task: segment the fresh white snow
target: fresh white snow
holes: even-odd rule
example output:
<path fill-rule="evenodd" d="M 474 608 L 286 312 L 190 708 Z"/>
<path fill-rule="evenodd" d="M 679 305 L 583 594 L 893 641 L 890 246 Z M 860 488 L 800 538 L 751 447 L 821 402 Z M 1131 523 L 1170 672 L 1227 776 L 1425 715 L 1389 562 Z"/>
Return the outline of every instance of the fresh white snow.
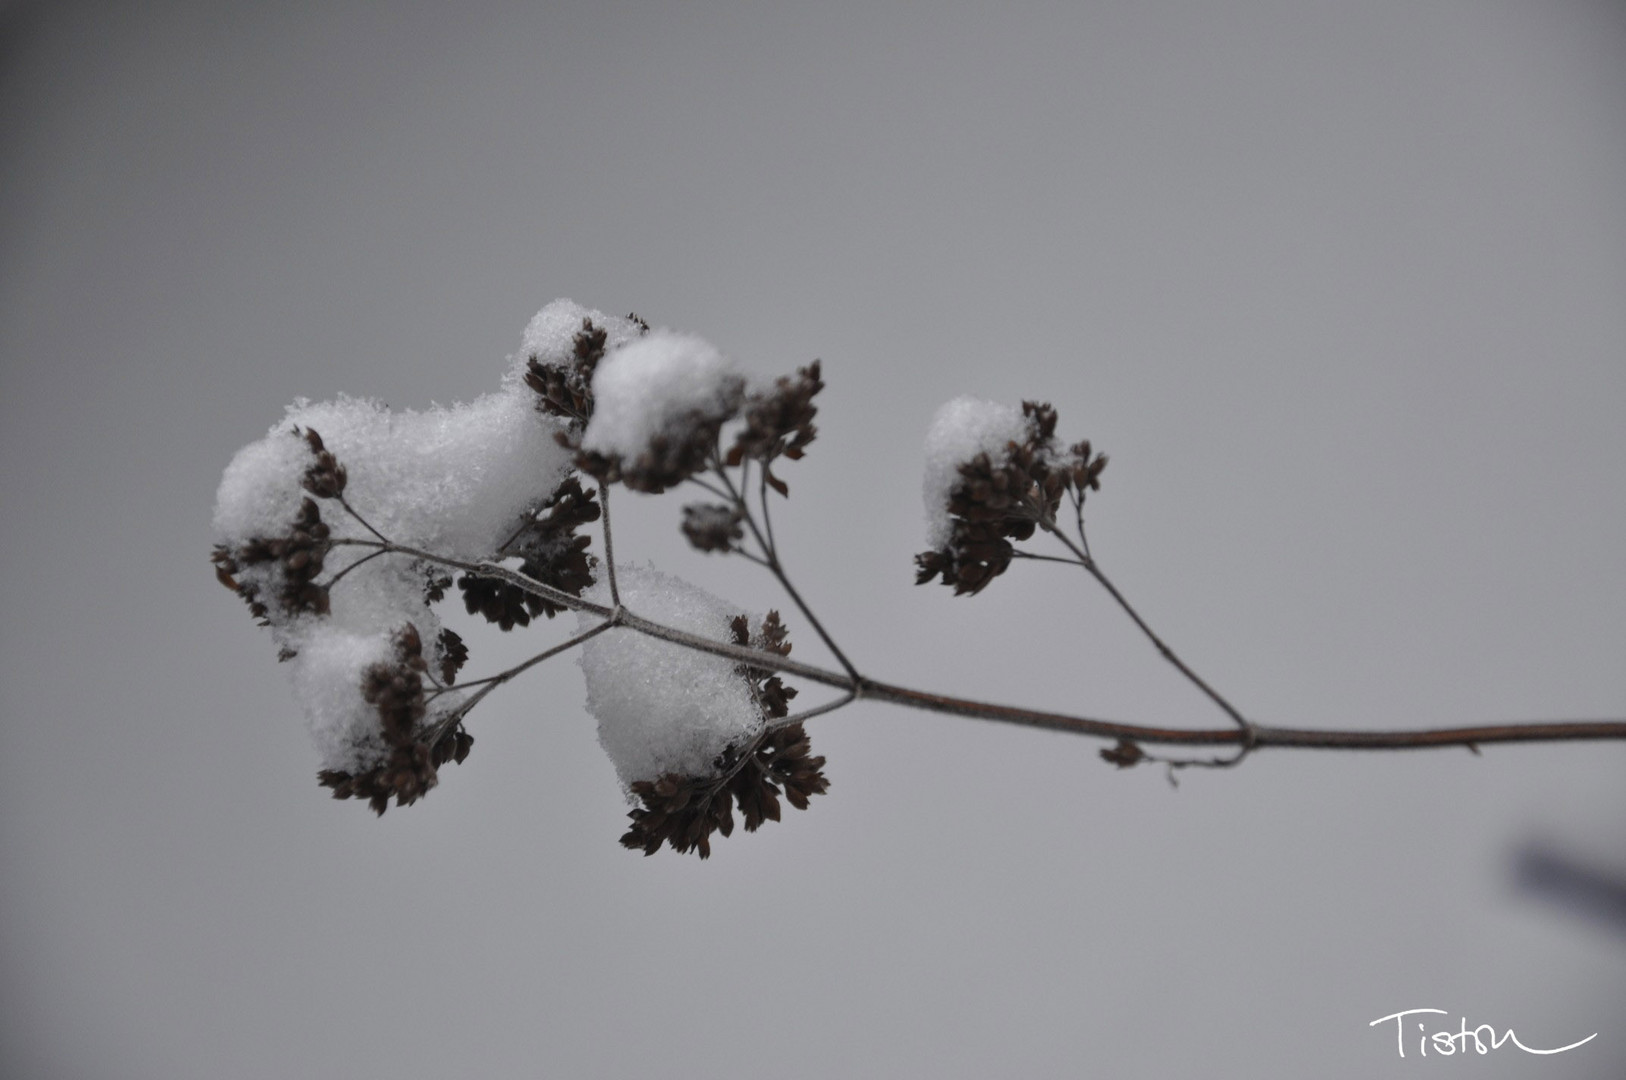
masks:
<path fill-rule="evenodd" d="M 531 354 L 556 363 L 569 357 L 583 316 L 606 328 L 612 342 L 630 342 L 640 331 L 635 323 L 556 300 L 533 319 L 499 389 L 465 404 L 421 410 L 392 410 L 374 400 L 344 396 L 329 402 L 296 401 L 264 438 L 240 451 L 226 469 L 217 493 L 214 522 L 218 541 L 236 549 L 253 538 L 285 535 L 307 495 L 300 481 L 315 457 L 296 429 L 314 429 L 349 474 L 344 497 L 369 524 L 397 543 L 469 561 L 490 558 L 529 511 L 553 491 L 571 467 L 572 454 L 554 441 L 562 423 L 540 411 L 521 375 Z M 240 568 L 237 580 L 260 583 L 276 646 L 296 652 L 286 666 L 325 768 L 352 770 L 367 766 L 382 748 L 376 712 L 360 697 L 365 667 L 391 657 L 393 636 L 407 621 L 416 624 L 428 654 L 442 625 L 423 599 L 423 582 L 430 569 L 396 554 L 374 559 L 344 576 L 330 591 L 330 615 L 286 614 L 274 600 L 280 572 L 271 564 Z M 335 499 L 316 499 L 333 538 L 371 538 Z M 364 547 L 336 546 L 328 552 L 321 582 L 370 552 Z"/>
<path fill-rule="evenodd" d="M 734 662 L 618 627 L 585 642 L 579 661 L 586 678 L 588 712 L 598 720 L 600 740 L 625 788 L 637 780 L 653 780 L 668 772 L 697 776 L 711 771 L 713 760 L 731 744 L 740 745 L 760 728 L 762 721 L 746 680 L 736 673 Z M 731 642 L 729 624 L 743 610 L 676 577 L 645 567 L 617 564 L 618 589 L 624 606 L 642 617 L 718 641 Z M 609 604 L 608 584 L 603 576 L 587 596 L 602 604 Z M 580 614 L 580 629 L 587 630 L 599 621 L 597 616 Z M 754 628 L 761 617 L 748 615 Z"/>
<path fill-rule="evenodd" d="M 583 449 L 632 460 L 658 436 L 672 434 L 695 413 L 712 420 L 728 415 L 738 403 L 745 383 L 730 360 L 702 338 L 658 329 L 607 355 L 599 364 L 593 383 L 595 413 L 582 439 Z"/>

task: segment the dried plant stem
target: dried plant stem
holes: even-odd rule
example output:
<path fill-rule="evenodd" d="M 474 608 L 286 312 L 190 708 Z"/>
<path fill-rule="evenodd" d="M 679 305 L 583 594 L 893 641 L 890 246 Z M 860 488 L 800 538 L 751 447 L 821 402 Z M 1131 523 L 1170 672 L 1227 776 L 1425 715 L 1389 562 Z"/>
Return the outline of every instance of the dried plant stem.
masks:
<path fill-rule="evenodd" d="M 824 669 L 774 654 L 702 637 L 652 622 L 621 608 L 619 624 L 631 630 L 757 668 L 776 671 L 852 693 L 854 697 L 885 702 L 928 711 L 1103 738 L 1148 743 L 1244 747 L 1248 733 L 1238 728 L 1190 729 L 1136 725 L 983 702 L 926 692 Z M 1626 719 L 1519 722 L 1468 727 L 1415 730 L 1322 730 L 1253 725 L 1251 747 L 1360 750 L 1389 750 L 1458 747 L 1476 750 L 1483 744 L 1583 740 L 1626 740 Z M 348 545 L 375 548 L 457 570 L 500 579 L 560 606 L 601 616 L 607 621 L 588 633 L 599 633 L 612 624 L 614 609 L 565 593 L 495 563 L 471 563 L 400 545 L 348 538 L 331 541 L 335 546 Z"/>
<path fill-rule="evenodd" d="M 777 552 L 777 548 L 772 525 L 770 506 L 767 495 L 768 485 L 768 468 L 764 465 L 759 471 L 758 497 L 763 516 L 763 524 L 767 538 L 767 545 L 770 551 Z M 742 472 L 742 490 L 744 488 Z"/>
<path fill-rule="evenodd" d="M 356 521 L 381 542 L 388 542 L 386 537 L 376 529 L 364 518 L 358 513 L 342 495 L 337 495 L 337 500 L 340 504 L 350 515 Z"/>
<path fill-rule="evenodd" d="M 429 697 L 431 701 L 445 694 L 480 686 L 479 690 L 457 707 L 430 730 L 432 737 L 426 740 L 432 745 L 454 722 L 458 722 L 496 688 L 511 680 L 535 665 L 573 648 L 609 629 L 615 624 L 611 619 L 605 621 L 561 643 L 557 644 L 498 674 L 467 682 L 459 686 L 445 686 Z"/>
<path fill-rule="evenodd" d="M 766 567 L 774 576 L 833 656 L 847 673 L 849 686 L 856 687 L 861 680 L 856 668 L 837 645 L 792 584 L 780 561 L 770 533 L 766 536 L 758 524 L 747 499 L 735 485 L 719 461 L 714 470 L 762 551 Z M 768 517 L 766 490 L 767 466 L 761 466 L 761 502 L 765 522 Z"/>
<path fill-rule="evenodd" d="M 809 719 L 835 711 L 851 703 L 857 699 L 856 691 L 848 691 L 846 694 L 818 706 L 769 722 L 766 729 L 770 731 L 802 723 Z"/>
<path fill-rule="evenodd" d="M 358 559 L 346 566 L 335 574 L 325 586 L 329 590 L 349 573 L 364 564 L 386 553 L 386 551 L 381 549 L 373 552 Z"/>
<path fill-rule="evenodd" d="M 1057 525 L 1053 518 L 1041 515 L 1038 524 L 1059 539 L 1074 555 L 1078 563 L 1101 584 L 1165 659 L 1208 697 L 1238 725 L 1244 753 L 1257 743 L 1256 726 L 1245 718 L 1236 708 L 1184 662 L 1154 631 L 1104 573 L 1088 551 L 1083 535 L 1082 516 L 1079 521 L 1080 542 L 1084 547 L 1075 544 Z M 1236 759 L 1203 763 L 1215 765 L 1231 765 L 1242 759 L 1240 754 Z M 1179 764 L 1198 764 L 1194 762 L 1183 762 Z"/>
<path fill-rule="evenodd" d="M 609 495 L 606 485 L 601 481 L 598 485 L 602 518 L 602 527 L 605 550 L 606 571 L 613 607 L 619 609 L 620 604 L 615 565 L 610 514 Z"/>

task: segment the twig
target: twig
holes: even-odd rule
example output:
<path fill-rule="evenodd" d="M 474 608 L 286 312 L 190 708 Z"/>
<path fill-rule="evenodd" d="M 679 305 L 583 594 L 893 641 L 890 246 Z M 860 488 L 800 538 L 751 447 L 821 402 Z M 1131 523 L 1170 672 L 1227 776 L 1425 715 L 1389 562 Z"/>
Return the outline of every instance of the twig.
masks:
<path fill-rule="evenodd" d="M 339 503 L 356 521 L 381 542 L 389 543 L 386 537 L 357 512 L 342 495 L 336 496 Z"/>
<path fill-rule="evenodd" d="M 517 665 L 495 675 L 444 688 L 432 696 L 431 700 L 444 694 L 467 689 L 484 684 L 482 688 L 469 699 L 459 704 L 453 712 L 460 718 L 468 712 L 493 690 L 539 663 L 581 644 L 615 625 L 613 621 L 607 619 L 592 628 L 535 655 Z"/>
<path fill-rule="evenodd" d="M 1040 526 L 1057 537 L 1076 557 L 1080 565 L 1100 583 L 1158 650 L 1160 654 L 1226 713 L 1238 725 L 1244 749 L 1244 756 L 1248 748 L 1257 743 L 1256 725 L 1244 718 L 1238 710 L 1186 664 L 1179 657 L 1150 627 L 1126 598 L 1107 577 L 1087 551 L 1074 544 L 1057 526 L 1055 521 L 1047 515 L 1040 515 L 1037 522 Z M 1083 536 L 1082 517 L 1080 513 L 1079 525 L 1081 542 L 1088 546 Z"/>
<path fill-rule="evenodd" d="M 386 553 L 382 548 L 353 562 L 338 572 L 325 586 L 329 590 L 341 580 L 344 576 L 365 563 Z"/>
<path fill-rule="evenodd" d="M 647 620 L 622 609 L 622 625 L 640 633 L 757 668 L 779 672 L 842 690 L 856 690 L 859 697 L 935 712 L 1115 740 L 1182 745 L 1243 746 L 1245 733 L 1237 728 L 1191 729 L 1145 726 L 989 703 L 926 692 L 832 671 L 775 654 L 702 637 Z M 1492 743 L 1539 742 L 1581 740 L 1626 740 L 1626 719 L 1515 722 L 1472 727 L 1373 731 L 1323 730 L 1252 725 L 1253 747 L 1359 750 L 1389 750 L 1481 746 Z M 374 547 L 415 559 L 506 581 L 560 606 L 610 619 L 613 609 L 561 591 L 495 563 L 462 561 L 405 546 L 346 537 L 333 544 Z"/>
<path fill-rule="evenodd" d="M 818 716 L 835 711 L 857 700 L 857 693 L 850 691 L 844 695 L 818 706 L 770 722 L 767 726 L 767 730 L 771 731 L 801 723 Z"/>
<path fill-rule="evenodd" d="M 605 547 L 605 560 L 607 576 L 613 608 L 620 609 L 620 601 L 617 583 L 613 548 L 609 501 L 609 495 L 605 484 L 601 480 L 598 485 L 602 518 L 602 528 Z"/>
<path fill-rule="evenodd" d="M 759 487 L 759 503 L 762 509 L 763 522 L 767 537 L 767 544 L 777 562 L 777 549 L 772 526 L 770 506 L 767 494 L 768 469 L 766 463 L 760 468 Z M 743 489 L 743 472 L 742 474 L 742 491 Z"/>
<path fill-rule="evenodd" d="M 1084 565 L 1078 558 L 1066 558 L 1027 552 L 1017 549 L 1012 549 L 1011 557 L 1039 561 L 1048 561 L 1077 566 Z"/>
<path fill-rule="evenodd" d="M 850 685 L 855 685 L 861 680 L 856 668 L 847 658 L 794 587 L 784 570 L 772 543 L 758 527 L 748 502 L 734 486 L 720 460 L 715 460 L 714 470 L 767 558 L 767 568 L 775 577 L 834 657 L 846 672 Z M 763 465 L 764 483 L 766 467 Z"/>

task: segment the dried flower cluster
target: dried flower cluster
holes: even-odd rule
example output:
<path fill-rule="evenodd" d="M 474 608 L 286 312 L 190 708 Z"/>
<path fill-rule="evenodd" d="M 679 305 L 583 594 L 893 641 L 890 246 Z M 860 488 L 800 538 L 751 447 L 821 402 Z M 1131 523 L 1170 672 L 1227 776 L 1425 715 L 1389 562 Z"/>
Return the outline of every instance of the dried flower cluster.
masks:
<path fill-rule="evenodd" d="M 356 774 L 341 770 L 322 770 L 318 775 L 320 785 L 331 788 L 335 799 L 365 799 L 376 814 L 382 815 L 393 797 L 398 807 L 412 804 L 438 784 L 437 769 L 449 760 L 462 764 L 473 746 L 473 737 L 454 723 L 423 725 L 427 709 L 422 678 L 428 669 L 417 628 L 409 622 L 395 635 L 392 661 L 369 666 L 364 673 L 360 690 L 364 700 L 376 710 L 387 751 L 384 761 L 370 769 Z"/>
<path fill-rule="evenodd" d="M 316 583 L 329 550 L 329 528 L 322 520 L 318 505 L 308 497 L 302 501 L 299 513 L 284 535 L 275 537 L 255 537 L 240 546 L 216 545 L 211 556 L 218 580 L 241 597 L 249 606 L 251 614 L 263 625 L 268 625 L 271 612 L 264 598 L 261 581 L 239 580 L 237 576 L 247 567 L 268 569 L 279 611 L 285 614 L 305 612 L 321 615 L 330 611 L 327 588 Z M 338 474 L 342 486 L 343 471 L 340 467 Z"/>
<path fill-rule="evenodd" d="M 429 669 L 417 627 L 409 622 L 391 636 L 392 660 L 365 667 L 356 691 L 377 716 L 383 760 L 360 772 L 326 768 L 318 773 L 319 783 L 334 790 L 335 798 L 364 798 L 380 815 L 391 798 L 399 805 L 410 805 L 437 784 L 436 770 L 448 760 L 463 761 L 474 740 L 453 721 L 424 726 L 427 706 L 422 679 Z M 310 494 L 301 500 L 300 512 L 285 535 L 267 538 L 256 537 L 236 547 L 218 545 L 213 554 L 218 579 L 248 601 L 252 613 L 266 626 L 287 616 L 331 614 L 329 589 L 316 581 L 332 548 L 329 528 L 313 498 L 342 501 L 349 474 L 314 429 L 294 429 L 309 448 L 313 461 L 302 473 L 299 485 Z M 444 683 L 450 686 L 469 653 L 456 631 L 442 628 L 436 639 L 436 662 Z M 425 583 L 426 603 L 442 596 L 451 579 L 429 575 Z M 278 611 L 272 612 L 261 595 L 261 585 L 274 582 Z M 260 568 L 255 580 L 238 581 L 245 568 Z M 283 645 L 278 659 L 291 660 L 299 653 Z M 369 749 L 362 757 L 377 756 L 377 749 Z"/>
<path fill-rule="evenodd" d="M 721 427 L 734 417 L 744 396 L 744 379 L 734 379 L 724 390 L 716 407 L 690 409 L 663 431 L 653 434 L 635 455 L 582 450 L 575 461 L 578 468 L 604 483 L 622 482 L 628 489 L 650 494 L 659 494 L 710 468 Z"/>
<path fill-rule="evenodd" d="M 586 553 L 592 537 L 575 533 L 577 528 L 598 520 L 602 514 L 593 492 L 584 490 L 578 477 L 570 474 L 504 548 L 522 557 L 521 573 L 575 597 L 594 583 L 593 569 L 597 560 Z M 538 614 L 552 619 L 562 609 L 545 599 L 499 579 L 466 573 L 456 581 L 469 614 L 479 614 L 505 631 L 516 625 L 525 626 Z"/>
<path fill-rule="evenodd" d="M 306 428 L 303 433 L 316 461 L 305 471 L 302 481 L 303 488 L 320 499 L 340 498 L 347 484 L 347 471 L 326 448 L 319 434 L 313 429 Z"/>
<path fill-rule="evenodd" d="M 715 760 L 712 774 L 689 777 L 670 772 L 656 779 L 632 783 L 631 791 L 643 804 L 630 812 L 631 827 L 621 839 L 622 845 L 652 855 L 665 844 L 680 854 L 695 851 L 702 860 L 710 856 L 710 836 L 716 831 L 726 838 L 732 834 L 736 802 L 746 831 L 754 831 L 766 820 L 781 820 L 780 794 L 797 809 L 806 809 L 811 796 L 827 792 L 828 782 L 822 771 L 825 758 L 811 756 L 810 741 L 801 723 L 770 727 L 771 721 L 785 717 L 795 689 L 784 685 L 778 674 L 744 665 L 736 673 L 748 681 L 765 726 L 744 748 L 729 747 Z M 789 654 L 788 632 L 776 612 L 770 611 L 754 636 L 747 617 L 736 616 L 730 628 L 735 642 L 780 655 Z"/>
<path fill-rule="evenodd" d="M 704 552 L 731 551 L 743 538 L 743 513 L 740 508 L 719 504 L 691 504 L 684 507 L 681 530 L 693 547 Z"/>
<path fill-rule="evenodd" d="M 1070 495 L 1080 507 L 1088 490 L 1099 490 L 1099 477 L 1107 462 L 1106 455 L 1094 455 L 1088 440 L 1074 445 L 1063 455 L 1056 447 L 1054 432 L 1058 416 L 1050 404 L 1027 401 L 1021 406 L 1027 429 L 1025 439 L 1009 441 L 1001 453 L 979 453 L 958 465 L 959 482 L 950 490 L 947 508 L 953 530 L 945 547 L 916 555 L 918 585 L 939 577 L 958 594 L 975 594 L 1008 568 L 1014 552 L 1013 543 L 1030 539 L 1042 521 L 1053 524 L 1064 495 Z"/>
<path fill-rule="evenodd" d="M 652 855 L 665 843 L 680 854 L 695 851 L 702 860 L 710 856 L 710 837 L 715 831 L 730 837 L 734 828 L 733 805 L 737 799 L 745 831 L 754 831 L 766 820 L 781 820 L 780 791 L 796 809 L 807 809 L 810 796 L 825 793 L 829 784 L 821 772 L 825 758 L 810 756 L 810 742 L 801 724 L 793 724 L 766 732 L 742 754 L 719 758 L 717 777 L 686 777 L 668 773 L 657 780 L 636 782 L 631 789 L 644 805 L 629 812 L 633 825 L 621 839 L 623 846 Z"/>
<path fill-rule="evenodd" d="M 450 686 L 454 684 L 456 676 L 469 657 L 469 652 L 460 635 L 449 628 L 443 628 L 437 636 L 438 652 L 438 668 L 443 685 Z"/>
<path fill-rule="evenodd" d="M 788 487 L 768 468 L 773 461 L 781 456 L 798 461 L 817 434 L 813 422 L 818 408 L 811 401 L 823 387 L 819 361 L 815 360 L 810 366 L 799 369 L 795 377 L 780 376 L 771 390 L 754 394 L 746 402 L 743 413 L 744 426 L 735 439 L 726 459 L 728 465 L 735 466 L 747 459 L 762 462 L 765 481 L 783 496 L 788 495 Z"/>
<path fill-rule="evenodd" d="M 789 699 L 795 697 L 797 692 L 794 688 L 785 686 L 778 674 L 766 669 L 744 666 L 736 670 L 752 687 L 753 697 L 765 717 L 771 721 L 787 717 Z M 743 615 L 736 617 L 729 626 L 735 645 L 751 647 L 780 656 L 788 656 L 791 650 L 788 632 L 776 610 L 769 610 L 755 636 L 751 634 L 748 619 Z"/>
<path fill-rule="evenodd" d="M 544 363 L 537 355 L 528 358 L 525 382 L 539 397 L 537 407 L 543 412 L 566 419 L 568 426 L 566 433 L 560 433 L 562 442 L 577 436 L 590 420 L 593 412 L 592 378 L 598 363 L 605 354 L 608 335 L 605 329 L 596 325 L 590 318 L 583 318 L 581 329 L 574 337 L 572 355 L 566 363 Z M 646 325 L 634 315 L 629 317 L 648 330 Z"/>
<path fill-rule="evenodd" d="M 265 567 L 274 571 L 275 597 L 282 614 L 308 613 L 324 615 L 331 609 L 327 589 L 316 583 L 330 549 L 330 531 L 313 499 L 304 497 L 298 514 L 284 535 L 275 537 L 254 537 L 236 548 L 216 544 L 211 557 L 219 581 L 242 597 L 259 623 L 267 626 L 271 612 L 261 596 L 261 583 L 236 579 L 245 567 Z M 303 474 L 302 488 L 319 498 L 340 498 L 347 484 L 347 471 L 325 447 L 317 431 L 295 429 L 293 434 L 304 438 L 315 460 Z"/>
<path fill-rule="evenodd" d="M 658 493 L 726 463 L 731 468 L 751 459 L 762 464 L 765 482 L 783 496 L 789 490 L 769 467 L 778 458 L 800 459 L 816 435 L 814 397 L 823 387 L 818 361 L 776 381 L 773 387 L 747 394 L 745 381 L 706 343 L 662 332 L 618 352 L 613 362 L 631 374 L 615 389 L 620 416 L 612 433 L 593 428 L 570 445 L 578 446 L 577 467 L 605 483 L 621 482 L 636 492 Z M 669 380 L 675 389 L 676 404 L 639 402 L 640 381 Z M 737 418 L 744 422 L 725 456 L 719 452 L 721 427 Z"/>

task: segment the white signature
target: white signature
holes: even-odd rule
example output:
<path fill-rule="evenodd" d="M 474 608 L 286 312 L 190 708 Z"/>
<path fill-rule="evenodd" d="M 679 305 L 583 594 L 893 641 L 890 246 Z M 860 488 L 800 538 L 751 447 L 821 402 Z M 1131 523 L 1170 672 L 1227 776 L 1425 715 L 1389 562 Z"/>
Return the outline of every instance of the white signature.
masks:
<path fill-rule="evenodd" d="M 1418 1036 L 1418 1048 L 1421 1056 L 1428 1056 L 1430 1041 L 1436 1054 L 1444 1056 L 1467 1052 L 1471 1044 L 1476 1053 L 1484 1055 L 1508 1042 L 1524 1052 L 1539 1055 L 1551 1055 L 1574 1049 L 1597 1037 L 1597 1032 L 1571 1044 L 1553 1049 L 1538 1049 L 1524 1045 L 1510 1027 L 1499 1037 L 1492 1025 L 1482 1024 L 1470 1030 L 1464 1016 L 1459 1031 L 1454 1033 L 1447 1030 Z M 1369 1022 L 1369 1028 L 1393 1020 L 1396 1024 L 1396 1046 L 1400 1057 L 1405 1058 L 1405 1018 L 1424 1013 L 1445 1014 L 1447 1010 L 1427 1008 L 1399 1011 Z M 1425 1025 L 1420 1021 L 1415 1025 L 1423 1033 Z M 1488 1033 L 1488 1040 L 1481 1034 Z"/>

